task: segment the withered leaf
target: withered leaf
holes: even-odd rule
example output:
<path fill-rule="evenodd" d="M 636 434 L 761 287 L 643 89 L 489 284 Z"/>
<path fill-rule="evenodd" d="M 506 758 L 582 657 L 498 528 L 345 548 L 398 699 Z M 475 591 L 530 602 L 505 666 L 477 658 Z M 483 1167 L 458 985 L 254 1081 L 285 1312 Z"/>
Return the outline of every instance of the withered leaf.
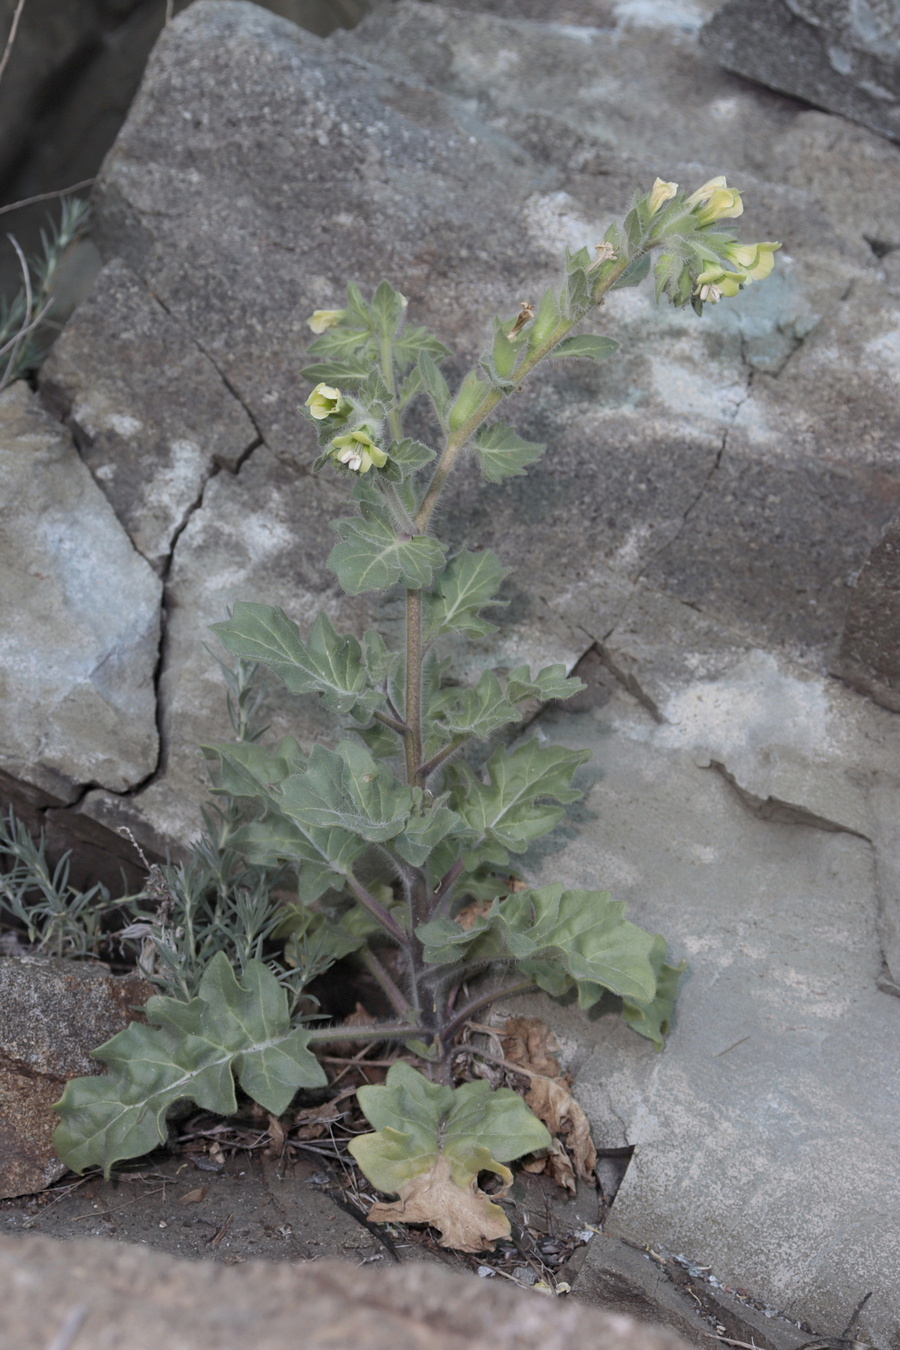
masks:
<path fill-rule="evenodd" d="M 414 1177 L 396 1190 L 401 1199 L 392 1203 L 376 1202 L 367 1216 L 370 1222 L 428 1223 L 441 1232 L 440 1246 L 472 1253 L 491 1248 L 495 1240 L 510 1237 L 510 1223 L 505 1213 L 472 1181 L 468 1187 L 461 1187 L 452 1180 L 450 1162 L 444 1155 L 439 1155 L 429 1170 Z"/>
<path fill-rule="evenodd" d="M 530 1073 L 529 1087 L 525 1100 L 529 1107 L 546 1125 L 552 1135 L 561 1137 L 571 1157 L 575 1171 L 586 1181 L 592 1180 L 597 1159 L 596 1151 L 590 1135 L 590 1127 L 586 1115 L 562 1080 Z M 559 1163 L 553 1164 L 555 1151 L 548 1160 L 547 1172 L 554 1176 L 554 1169 L 559 1170 Z M 574 1186 L 565 1183 L 568 1189 L 574 1190 Z"/>
<path fill-rule="evenodd" d="M 556 1054 L 558 1046 L 552 1032 L 539 1018 L 511 1017 L 505 1021 L 501 1039 L 505 1058 L 511 1063 L 522 1066 L 548 1078 L 559 1078 L 563 1076 Z"/>
<path fill-rule="evenodd" d="M 199 1203 L 204 1199 L 208 1191 L 208 1186 L 203 1186 L 193 1189 L 181 1197 L 177 1202 L 180 1205 Z"/>

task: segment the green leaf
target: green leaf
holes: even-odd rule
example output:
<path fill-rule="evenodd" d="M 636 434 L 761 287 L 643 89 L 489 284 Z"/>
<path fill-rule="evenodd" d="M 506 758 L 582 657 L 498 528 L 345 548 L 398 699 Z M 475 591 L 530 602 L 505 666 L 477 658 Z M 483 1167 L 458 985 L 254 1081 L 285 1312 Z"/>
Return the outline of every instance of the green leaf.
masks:
<path fill-rule="evenodd" d="M 437 579 L 435 590 L 425 597 L 425 634 L 428 641 L 443 633 L 451 632 L 472 637 L 480 637 L 495 630 L 496 626 L 480 616 L 479 611 L 487 605 L 498 606 L 507 604 L 494 598 L 508 571 L 492 551 L 474 552 L 464 550 L 453 558 Z"/>
<path fill-rule="evenodd" d="M 305 829 L 327 829 L 335 827 L 373 843 L 383 842 L 393 838 L 403 830 L 415 806 L 413 791 L 397 780 L 384 763 L 375 760 L 364 746 L 352 741 L 341 741 L 334 753 L 319 744 L 313 747 L 305 772 L 288 777 L 282 786 L 279 806 L 282 812 Z"/>
<path fill-rule="evenodd" d="M 284 959 L 291 967 L 311 969 L 318 974 L 338 960 L 342 959 L 363 947 L 366 942 L 365 936 L 352 933 L 341 923 L 337 923 L 305 905 L 293 905 L 286 910 L 285 917 L 273 937 L 285 940 Z M 380 932 L 380 928 L 373 922 L 373 928 Z"/>
<path fill-rule="evenodd" d="M 567 677 L 564 664 L 554 664 L 540 670 L 532 680 L 529 666 L 517 667 L 509 671 L 506 684 L 506 695 L 514 704 L 526 698 L 535 697 L 544 702 L 557 699 L 568 699 L 584 689 L 584 683 L 577 677 Z"/>
<path fill-rule="evenodd" d="M 475 688 L 460 691 L 452 688 L 442 691 L 428 708 L 429 715 L 440 721 L 452 736 L 462 735 L 485 739 L 500 726 L 519 719 L 519 712 L 506 696 L 494 671 L 486 669 L 481 675 Z"/>
<path fill-rule="evenodd" d="M 298 626 L 286 616 L 281 608 L 252 602 L 237 601 L 230 619 L 210 626 L 227 649 L 237 656 L 267 664 L 278 674 L 291 692 L 298 694 L 315 692 L 320 693 L 327 708 L 338 713 L 347 713 L 357 704 L 370 708 L 378 704 L 380 696 L 366 689 L 367 678 L 359 644 L 353 636 L 339 636 L 324 611 L 317 616 L 306 643 L 301 639 Z"/>
<path fill-rule="evenodd" d="M 651 261 L 649 254 L 644 254 L 632 261 L 612 288 L 614 290 L 638 285 L 646 278 L 650 271 Z"/>
<path fill-rule="evenodd" d="M 303 368 L 300 373 L 302 377 L 312 383 L 326 382 L 339 387 L 351 387 L 367 377 L 371 369 L 371 357 L 361 353 L 352 358 L 340 360 L 335 359 L 318 362 Z"/>
<path fill-rule="evenodd" d="M 435 571 L 444 565 L 444 550 L 439 541 L 428 535 L 402 536 L 396 534 L 386 505 L 373 495 L 356 494 L 361 516 L 332 522 L 332 528 L 341 536 L 342 542 L 333 548 L 326 565 L 336 574 L 341 585 L 350 595 L 357 595 L 366 591 L 387 589 L 398 582 L 411 590 L 432 585 Z"/>
<path fill-rule="evenodd" d="M 479 459 L 484 479 L 497 484 L 505 478 L 524 474 L 525 467 L 539 459 L 546 448 L 544 444 L 529 442 L 519 437 L 512 429 L 502 422 L 496 422 L 477 432 L 473 447 Z"/>
<path fill-rule="evenodd" d="M 576 321 L 583 318 L 591 304 L 592 298 L 591 281 L 582 267 L 576 267 L 567 274 L 565 290 L 565 309 L 567 317 Z"/>
<path fill-rule="evenodd" d="M 434 460 L 435 452 L 422 443 L 410 438 L 406 438 L 398 442 L 393 442 L 386 448 L 390 457 L 382 475 L 390 481 L 404 481 Z"/>
<path fill-rule="evenodd" d="M 450 404 L 450 392 L 446 380 L 429 353 L 423 352 L 419 357 L 419 364 L 424 386 L 430 397 L 438 418 L 442 426 L 446 429 L 448 412 Z"/>
<path fill-rule="evenodd" d="M 451 832 L 455 832 L 461 823 L 458 814 L 447 806 L 442 798 L 420 813 L 411 815 L 407 821 L 405 829 L 393 839 L 392 846 L 403 859 L 415 867 L 422 867 L 428 860 L 433 851 Z"/>
<path fill-rule="evenodd" d="M 450 409 L 448 419 L 450 432 L 458 431 L 477 411 L 490 391 L 490 386 L 471 371 L 466 377 L 457 396 Z"/>
<path fill-rule="evenodd" d="M 345 322 L 349 321 L 356 326 L 362 327 L 371 331 L 374 327 L 374 321 L 370 306 L 366 303 L 358 286 L 351 281 L 347 287 L 347 300 Z"/>
<path fill-rule="evenodd" d="M 506 862 L 506 850 L 522 853 L 530 841 L 552 830 L 565 814 L 562 807 L 546 804 L 547 797 L 565 806 L 583 795 L 571 786 L 571 779 L 577 767 L 590 757 L 590 751 L 570 751 L 563 748 L 542 746 L 533 738 L 511 752 L 504 748 L 497 750 L 486 763 L 489 785 L 477 780 L 464 762 L 451 765 L 446 776 L 453 785 L 451 804 L 479 837 L 488 840 L 500 848 L 495 856 L 484 857 L 484 861 Z"/>
<path fill-rule="evenodd" d="M 637 1033 L 651 1040 L 658 1050 L 663 1050 L 664 1040 L 670 1030 L 679 981 L 686 968 L 685 961 L 674 967 L 665 961 L 667 950 L 665 939 L 656 935 L 650 956 L 656 976 L 656 989 L 654 998 L 649 1002 L 641 1002 L 629 997 L 623 997 L 622 1017 Z"/>
<path fill-rule="evenodd" d="M 588 334 L 580 334 L 563 339 L 551 352 L 550 356 L 554 358 L 585 358 L 600 362 L 613 354 L 618 348 L 619 344 L 610 338 Z"/>
<path fill-rule="evenodd" d="M 309 1033 L 302 1029 L 291 1030 L 286 992 L 262 962 L 249 961 L 239 984 L 225 954 L 220 951 L 212 958 L 200 982 L 198 996 L 187 1003 L 160 996 L 151 996 L 144 1011 L 155 1027 L 133 1023 L 92 1053 L 110 1066 L 107 1075 L 70 1080 L 55 1108 L 62 1120 L 53 1137 L 55 1150 L 67 1166 L 78 1172 L 91 1165 L 102 1164 L 106 1177 L 115 1161 L 142 1155 L 165 1141 L 165 1113 L 174 1102 L 187 1098 L 203 1109 L 227 1116 L 237 1111 L 234 1077 L 245 1091 L 266 1110 L 276 1115 L 283 1113 L 298 1088 L 326 1086 L 327 1078 L 308 1047 Z"/>
<path fill-rule="evenodd" d="M 358 1088 L 357 1096 L 365 1116 L 376 1132 L 355 1137 L 348 1147 L 367 1179 L 379 1190 L 401 1196 L 396 1205 L 375 1205 L 368 1218 L 374 1221 L 428 1222 L 442 1230 L 442 1245 L 474 1252 L 509 1234 L 509 1222 L 502 1210 L 476 1187 L 479 1172 L 495 1172 L 507 1189 L 513 1177 L 504 1163 L 551 1145 L 550 1134 L 517 1093 L 507 1089 L 493 1090 L 484 1080 L 466 1083 L 455 1090 L 432 1082 L 402 1061 L 390 1067 L 385 1085 Z"/>
<path fill-rule="evenodd" d="M 217 785 L 213 790 L 236 797 L 271 798 L 271 790 L 291 774 L 301 771 L 305 766 L 307 758 L 293 737 L 283 737 L 274 752 L 257 743 L 213 744 L 200 747 L 204 757 L 212 763 L 218 762 Z"/>
<path fill-rule="evenodd" d="M 406 307 L 405 298 L 383 279 L 378 286 L 373 297 L 370 308 L 378 331 L 386 338 L 392 338 L 404 314 Z"/>
<path fill-rule="evenodd" d="M 229 845 L 246 857 L 250 862 L 262 866 L 273 866 L 286 862 L 297 865 L 297 891 L 303 903 L 312 904 L 325 892 L 332 889 L 344 890 L 346 882 L 352 875 L 353 864 L 367 851 L 366 842 L 357 835 L 340 828 L 307 827 L 271 808 L 260 819 L 238 826 L 229 837 Z"/>
<path fill-rule="evenodd" d="M 360 329 L 339 325 L 328 329 L 311 344 L 307 350 L 310 355 L 337 358 L 344 356 L 349 358 L 370 339 L 371 333 L 370 329 Z"/>
<path fill-rule="evenodd" d="M 415 362 L 421 357 L 426 357 L 436 362 L 450 355 L 450 350 L 432 334 L 422 327 L 411 327 L 407 326 L 394 339 L 393 347 L 395 358 L 402 369 Z"/>

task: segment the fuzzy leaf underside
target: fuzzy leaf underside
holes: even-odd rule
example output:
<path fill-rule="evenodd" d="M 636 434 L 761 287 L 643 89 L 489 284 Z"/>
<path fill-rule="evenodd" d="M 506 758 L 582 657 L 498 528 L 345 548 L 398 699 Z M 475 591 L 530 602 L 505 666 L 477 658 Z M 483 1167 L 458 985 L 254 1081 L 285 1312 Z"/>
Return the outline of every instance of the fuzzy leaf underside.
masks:
<path fill-rule="evenodd" d="M 508 571 L 491 550 L 476 553 L 465 550 L 453 558 L 438 578 L 435 589 L 425 599 L 425 633 L 427 640 L 447 632 L 473 637 L 480 637 L 495 630 L 495 625 L 481 617 L 480 610 L 489 605 L 494 606 L 507 603 L 494 598 Z"/>
<path fill-rule="evenodd" d="M 561 883 L 533 890 L 518 891 L 494 903 L 487 915 L 477 918 L 468 933 L 450 919 L 439 919 L 417 927 L 417 935 L 425 945 L 425 959 L 431 964 L 451 964 L 463 959 L 479 962 L 509 960 L 549 993 L 558 996 L 575 987 L 580 1008 L 591 1008 L 608 990 L 641 1005 L 651 1004 L 656 995 L 657 977 L 653 957 L 660 939 L 623 918 L 624 902 L 611 901 L 607 892 L 565 890 Z"/>
<path fill-rule="evenodd" d="M 562 340 L 549 354 L 553 358 L 586 358 L 599 363 L 615 353 L 619 344 L 610 338 L 588 334 L 578 334 Z"/>
<path fill-rule="evenodd" d="M 291 1028 L 286 993 L 262 961 L 249 961 L 239 984 L 225 954 L 214 955 L 201 979 L 198 995 L 187 1004 L 161 995 L 149 998 L 145 1012 L 155 1027 L 133 1023 L 92 1053 L 110 1066 L 105 1075 L 70 1080 L 55 1108 L 62 1120 L 53 1137 L 57 1155 L 76 1172 L 92 1165 L 102 1165 L 105 1176 L 117 1160 L 140 1156 L 165 1141 L 165 1113 L 176 1101 L 189 1098 L 202 1108 L 225 1116 L 236 1112 L 235 1077 L 250 1097 L 275 1115 L 283 1113 L 298 1088 L 326 1085 L 326 1076 L 307 1046 L 308 1032 Z"/>
<path fill-rule="evenodd" d="M 390 1067 L 385 1085 L 360 1088 L 357 1093 L 361 1108 L 376 1132 L 356 1137 L 348 1147 L 369 1181 L 382 1192 L 399 1194 L 402 1200 L 395 1206 L 375 1207 L 375 1221 L 402 1220 L 431 1223 L 444 1230 L 444 1244 L 474 1251 L 509 1233 L 509 1224 L 499 1207 L 491 1204 L 475 1185 L 479 1171 L 493 1171 L 508 1186 L 513 1177 L 504 1164 L 522 1155 L 551 1146 L 550 1134 L 517 1094 L 507 1089 L 495 1091 L 483 1080 L 453 1089 L 430 1081 L 402 1061 Z M 453 1239 L 461 1234 L 478 1244 L 466 1246 Z M 430 1194 L 433 1204 L 430 1212 L 426 1201 Z"/>
<path fill-rule="evenodd" d="M 367 676 L 359 643 L 353 636 L 339 636 L 324 611 L 319 614 L 313 624 L 306 642 L 301 638 L 298 626 L 278 607 L 251 602 L 240 601 L 235 603 L 231 619 L 210 626 L 228 650 L 242 659 L 263 662 L 276 672 L 291 692 L 298 694 L 318 692 L 329 710 L 343 714 L 358 706 L 370 709 L 380 703 L 380 695 L 366 690 Z"/>
<path fill-rule="evenodd" d="M 501 422 L 495 422 L 477 433 L 471 445 L 479 459 L 483 476 L 488 482 L 497 483 L 508 477 L 523 475 L 527 466 L 537 461 L 544 452 L 545 444 L 526 441 L 518 436 L 510 427 Z"/>

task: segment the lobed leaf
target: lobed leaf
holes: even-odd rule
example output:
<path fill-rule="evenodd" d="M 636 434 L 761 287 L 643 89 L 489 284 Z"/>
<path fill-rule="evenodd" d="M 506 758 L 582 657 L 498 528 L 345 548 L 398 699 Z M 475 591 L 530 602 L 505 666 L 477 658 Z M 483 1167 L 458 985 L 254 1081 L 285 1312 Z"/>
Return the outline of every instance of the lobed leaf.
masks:
<path fill-rule="evenodd" d="M 314 363 L 301 369 L 301 376 L 312 383 L 326 382 L 339 387 L 353 386 L 368 377 L 371 367 L 371 358 L 364 353 L 357 353 L 353 358 L 346 357 L 340 360 L 334 358 L 329 360 Z"/>
<path fill-rule="evenodd" d="M 386 338 L 392 338 L 406 310 L 406 301 L 402 294 L 396 291 L 386 280 L 382 280 L 374 293 L 370 308 L 377 330 Z"/>
<path fill-rule="evenodd" d="M 383 762 L 375 760 L 365 747 L 353 741 L 344 740 L 334 752 L 320 745 L 314 746 L 304 772 L 290 776 L 282 783 L 279 806 L 282 812 L 305 829 L 341 829 L 374 844 L 395 838 L 403 830 L 416 805 L 413 790 L 398 781 Z"/>
<path fill-rule="evenodd" d="M 519 719 L 519 711 L 507 697 L 494 671 L 485 669 L 474 689 L 458 690 L 453 688 L 441 691 L 428 707 L 428 715 L 441 723 L 452 736 L 460 735 L 485 739 L 501 726 Z"/>
<path fill-rule="evenodd" d="M 385 1085 L 361 1087 L 356 1094 L 364 1114 L 376 1132 L 356 1137 L 348 1147 L 369 1181 L 380 1190 L 401 1196 L 394 1205 L 375 1205 L 368 1218 L 376 1222 L 398 1221 L 431 1223 L 442 1231 L 442 1246 L 477 1252 L 511 1231 L 504 1212 L 476 1187 L 479 1172 L 493 1171 L 508 1189 L 513 1177 L 503 1163 L 551 1145 L 550 1135 L 517 1094 L 508 1089 L 493 1090 L 485 1081 L 466 1083 L 456 1090 L 430 1081 L 402 1061 L 389 1068 Z"/>
<path fill-rule="evenodd" d="M 398 442 L 392 442 L 388 447 L 389 460 L 383 471 L 383 476 L 389 481 L 404 481 L 434 460 L 435 452 L 427 446 L 411 438 L 405 438 Z"/>
<path fill-rule="evenodd" d="M 568 699 L 584 689 L 584 684 L 577 676 L 566 676 L 565 665 L 555 664 L 541 669 L 532 679 L 529 666 L 516 667 L 509 671 L 506 683 L 506 695 L 514 704 L 530 697 L 535 697 L 544 702 L 557 699 Z"/>
<path fill-rule="evenodd" d="M 471 445 L 478 457 L 484 479 L 497 484 L 505 478 L 524 474 L 526 466 L 538 460 L 546 448 L 544 444 L 529 442 L 519 437 L 512 429 L 502 422 L 496 422 L 478 431 Z"/>
<path fill-rule="evenodd" d="M 439 541 L 428 535 L 403 536 L 396 534 L 386 505 L 372 495 L 360 494 L 356 495 L 361 516 L 332 522 L 332 528 L 340 535 L 342 542 L 334 547 L 326 564 L 337 576 L 342 587 L 352 596 L 371 590 L 384 590 L 398 583 L 410 589 L 432 586 L 435 571 L 444 566 L 444 549 Z"/>
<path fill-rule="evenodd" d="M 477 638 L 495 630 L 495 625 L 481 617 L 479 611 L 487 605 L 505 605 L 506 601 L 499 601 L 494 598 L 509 569 L 504 568 L 496 555 L 490 549 L 478 553 L 465 550 L 453 558 L 437 579 L 435 590 L 425 597 L 425 640 L 431 640 L 442 633 L 452 632 Z"/>
<path fill-rule="evenodd" d="M 262 866 L 274 866 L 286 862 L 297 865 L 297 890 L 301 900 L 308 904 L 314 903 L 322 894 L 331 889 L 343 890 L 352 873 L 353 864 L 366 852 L 366 842 L 357 835 L 337 827 L 304 826 L 298 820 L 290 818 L 273 807 L 257 820 L 238 826 L 229 837 L 229 845 L 241 853 L 252 863 Z"/>
<path fill-rule="evenodd" d="M 265 1109 L 276 1115 L 283 1113 L 298 1088 L 325 1086 L 328 1079 L 308 1048 L 309 1032 L 291 1027 L 286 993 L 262 961 L 249 961 L 239 984 L 225 954 L 220 951 L 212 958 L 200 982 L 198 996 L 187 1003 L 161 996 L 151 996 L 144 1011 L 155 1027 L 133 1023 L 92 1053 L 110 1066 L 107 1075 L 70 1080 L 55 1108 L 62 1120 L 53 1137 L 57 1155 L 75 1172 L 98 1163 L 106 1176 L 115 1161 L 142 1155 L 165 1141 L 165 1113 L 174 1102 L 188 1098 L 202 1108 L 225 1116 L 236 1112 L 235 1077 L 246 1092 Z"/>
<path fill-rule="evenodd" d="M 264 663 L 274 670 L 293 694 L 319 693 L 330 710 L 345 714 L 358 705 L 369 710 L 380 702 L 380 695 L 366 690 L 367 676 L 359 643 L 353 636 L 339 636 L 325 612 L 320 612 L 313 624 L 306 643 L 302 640 L 298 626 L 286 616 L 281 608 L 252 602 L 237 601 L 230 619 L 210 626 L 226 648 L 238 657 Z"/>
<path fill-rule="evenodd" d="M 671 1025 L 679 981 L 686 967 L 686 962 L 674 967 L 666 962 L 667 949 L 665 939 L 656 935 L 650 955 L 656 977 L 656 992 L 651 1002 L 642 1002 L 630 997 L 623 997 L 622 1017 L 634 1031 L 652 1041 L 658 1050 L 662 1050 Z"/>
<path fill-rule="evenodd" d="M 284 736 L 274 751 L 256 743 L 213 744 L 200 747 L 206 760 L 218 763 L 217 786 L 212 790 L 236 797 L 270 797 L 272 790 L 291 774 L 302 770 L 306 764 L 306 756 L 294 738 Z"/>

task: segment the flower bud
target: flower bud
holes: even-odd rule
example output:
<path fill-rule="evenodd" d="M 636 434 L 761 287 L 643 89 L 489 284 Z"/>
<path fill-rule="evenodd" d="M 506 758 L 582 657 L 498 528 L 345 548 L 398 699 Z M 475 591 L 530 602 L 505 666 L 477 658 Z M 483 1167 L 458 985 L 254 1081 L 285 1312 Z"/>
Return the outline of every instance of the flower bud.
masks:
<path fill-rule="evenodd" d="M 688 203 L 693 209 L 698 228 L 702 228 L 721 219 L 735 218 L 743 214 L 743 205 L 739 191 L 728 188 L 725 177 L 719 176 L 710 180 L 687 198 Z"/>
<path fill-rule="evenodd" d="M 678 184 L 673 182 L 665 182 L 657 176 L 647 200 L 649 216 L 654 215 L 665 202 L 673 198 L 678 190 Z"/>
<path fill-rule="evenodd" d="M 345 316 L 346 310 L 316 310 L 307 321 L 309 328 L 316 334 L 321 334 L 330 328 L 339 324 Z"/>
<path fill-rule="evenodd" d="M 331 443 L 331 458 L 337 464 L 355 473 L 366 474 L 372 467 L 381 468 L 387 463 L 388 457 L 387 453 L 376 446 L 371 434 L 373 428 L 359 427 L 348 433 L 334 438 Z"/>
<path fill-rule="evenodd" d="M 343 400 L 340 390 L 320 382 L 313 390 L 306 401 L 305 405 L 309 410 L 310 415 L 316 420 L 323 420 L 336 414 Z"/>

